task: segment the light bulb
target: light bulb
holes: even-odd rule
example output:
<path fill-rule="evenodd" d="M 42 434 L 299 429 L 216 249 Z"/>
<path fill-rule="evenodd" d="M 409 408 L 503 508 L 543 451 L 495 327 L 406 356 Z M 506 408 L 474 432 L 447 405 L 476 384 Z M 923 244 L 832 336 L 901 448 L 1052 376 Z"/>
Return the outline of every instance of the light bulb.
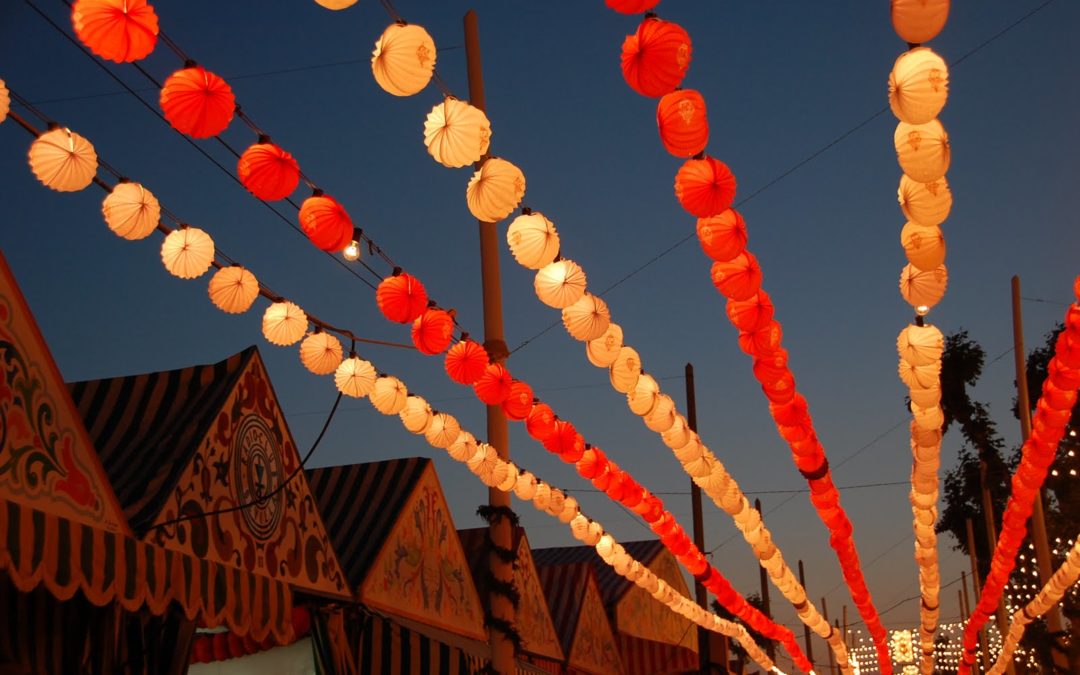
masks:
<path fill-rule="evenodd" d="M 920 305 L 915 308 L 916 315 L 921 316 L 926 316 L 930 310 L 930 307 L 926 305 Z"/>
<path fill-rule="evenodd" d="M 344 258 L 349 261 L 357 261 L 361 256 L 360 242 L 354 239 L 346 246 L 342 253 Z"/>

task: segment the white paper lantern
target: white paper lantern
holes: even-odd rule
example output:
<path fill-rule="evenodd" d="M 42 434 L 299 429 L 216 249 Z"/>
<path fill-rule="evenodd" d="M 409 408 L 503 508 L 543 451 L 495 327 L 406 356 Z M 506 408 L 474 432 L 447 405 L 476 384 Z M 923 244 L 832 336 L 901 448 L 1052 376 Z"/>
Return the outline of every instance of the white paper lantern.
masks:
<path fill-rule="evenodd" d="M 662 433 L 662 442 L 669 448 L 674 450 L 685 446 L 692 438 L 692 433 L 685 418 L 678 414 L 671 428 Z"/>
<path fill-rule="evenodd" d="M 6 119 L 10 109 L 10 95 L 8 90 L 4 81 L 0 79 L 0 124 Z"/>
<path fill-rule="evenodd" d="M 489 484 L 495 467 L 499 461 L 498 454 L 494 447 L 486 443 L 478 443 L 476 451 L 473 456 L 467 460 L 467 466 L 472 473 L 481 479 L 485 484 Z"/>
<path fill-rule="evenodd" d="M 465 462 L 475 454 L 477 446 L 474 436 L 470 432 L 462 430 L 454 441 L 447 449 L 448 454 L 457 461 L 461 462 Z"/>
<path fill-rule="evenodd" d="M 202 275 L 211 267 L 214 257 L 214 243 L 210 236 L 204 231 L 194 227 L 182 226 L 167 235 L 161 246 L 160 255 L 165 268 L 173 275 L 183 279 L 193 279 Z"/>
<path fill-rule="evenodd" d="M 704 447 L 698 436 L 695 432 L 691 432 L 689 441 L 684 445 L 678 448 L 673 449 L 673 453 L 680 462 L 684 464 L 694 461 L 701 457 L 704 451 Z"/>
<path fill-rule="evenodd" d="M 925 183 L 936 181 L 944 177 L 950 165 L 951 153 L 948 136 L 940 121 L 936 119 L 924 124 L 916 125 L 900 122 L 895 130 L 894 141 L 898 161 L 905 174 L 915 181 Z"/>
<path fill-rule="evenodd" d="M 586 354 L 588 359 L 595 367 L 609 368 L 618 356 L 623 344 L 623 332 L 620 326 L 612 322 L 608 326 L 603 335 L 596 339 L 588 342 L 586 346 Z"/>
<path fill-rule="evenodd" d="M 560 241 L 554 224 L 538 211 L 517 216 L 507 230 L 507 239 L 512 255 L 519 264 L 529 269 L 538 270 L 554 261 L 560 250 Z"/>
<path fill-rule="evenodd" d="M 374 365 L 367 361 L 354 356 L 342 360 L 335 373 L 335 386 L 345 395 L 356 398 L 361 398 L 371 395 L 374 390 L 376 381 L 376 373 Z"/>
<path fill-rule="evenodd" d="M 906 42 L 913 44 L 921 44 L 932 40 L 943 29 L 948 17 L 950 0 L 891 0 L 891 16 L 894 28 L 899 36 Z"/>
<path fill-rule="evenodd" d="M 915 366 L 925 365 L 940 361 L 944 347 L 944 337 L 939 329 L 932 325 L 918 326 L 913 324 L 904 328 L 899 334 L 897 340 L 897 347 L 898 353 L 902 359 Z"/>
<path fill-rule="evenodd" d="M 565 504 L 565 494 L 558 488 L 552 487 L 550 491 L 550 498 L 547 507 L 544 509 L 549 515 L 557 517 L 562 511 Z"/>
<path fill-rule="evenodd" d="M 318 375 L 326 375 L 335 372 L 343 360 L 343 350 L 340 341 L 332 334 L 325 332 L 315 332 L 305 338 L 301 343 L 299 351 L 301 362 L 312 373 Z"/>
<path fill-rule="evenodd" d="M 514 488 L 515 495 L 520 499 L 524 501 L 530 501 L 534 496 L 538 486 L 538 482 L 534 475 L 528 471 L 522 471 L 519 475 Z"/>
<path fill-rule="evenodd" d="M 399 416 L 403 424 L 408 431 L 415 434 L 425 434 L 432 421 L 433 413 L 431 408 L 425 399 L 417 395 L 409 395 L 406 399 L 405 405 L 399 414 Z"/>
<path fill-rule="evenodd" d="M 117 184 L 105 198 L 102 205 L 102 212 L 107 225 L 116 235 L 129 240 L 139 240 L 148 236 L 156 229 L 160 219 L 160 204 L 151 192 L 138 183 L 123 182 Z"/>
<path fill-rule="evenodd" d="M 507 161 L 499 158 L 489 158 L 475 173 L 468 184 L 466 196 L 469 211 L 481 222 L 497 222 L 505 218 L 516 209 L 525 194 L 526 184 L 525 177 L 519 168 Z"/>
<path fill-rule="evenodd" d="M 620 349 L 618 356 L 609 368 L 609 376 L 612 387 L 621 393 L 629 393 L 636 384 L 641 371 L 641 362 L 638 353 L 632 347 L 624 346 Z"/>
<path fill-rule="evenodd" d="M 669 430 L 674 424 L 675 418 L 674 403 L 670 396 L 666 395 L 660 395 L 649 413 L 642 418 L 648 428 L 653 431 L 659 433 Z"/>
<path fill-rule="evenodd" d="M 570 306 L 583 297 L 586 291 L 586 276 L 582 268 L 573 261 L 564 259 L 549 264 L 538 271 L 534 281 L 534 288 L 538 298 L 545 304 L 556 309 L 562 309 Z"/>
<path fill-rule="evenodd" d="M 912 389 L 917 388 L 926 389 L 940 385 L 941 362 L 934 362 L 926 365 L 918 366 L 913 366 L 902 360 L 899 362 L 898 373 L 901 380 L 906 386 Z"/>
<path fill-rule="evenodd" d="M 262 332 L 269 343 L 281 346 L 286 346 L 294 344 L 302 338 L 307 330 L 308 324 L 307 316 L 299 306 L 287 301 L 280 301 L 271 304 L 264 313 L 262 321 Z"/>
<path fill-rule="evenodd" d="M 940 301 L 944 295 L 947 287 L 948 277 L 946 265 L 941 265 L 933 270 L 921 271 L 909 263 L 902 271 L 899 287 L 904 300 L 913 307 L 932 307 Z"/>
<path fill-rule="evenodd" d="M 495 473 L 501 476 L 495 487 L 501 491 L 507 493 L 515 488 L 520 472 L 517 466 L 512 462 L 503 462 Z M 568 520 L 563 522 L 569 522 Z"/>
<path fill-rule="evenodd" d="M 429 153 L 439 163 L 450 168 L 458 168 L 478 162 L 488 151 L 492 132 L 490 123 L 484 112 L 468 103 L 448 96 L 443 102 L 436 105 L 428 115 L 425 122 L 424 141 Z"/>
<path fill-rule="evenodd" d="M 914 422 L 919 426 L 926 429 L 932 429 L 939 428 L 943 425 L 944 417 L 942 409 L 938 406 L 924 408 L 912 402 L 911 407 Z"/>
<path fill-rule="evenodd" d="M 236 314 L 246 312 L 251 306 L 259 293 L 258 281 L 250 271 L 239 265 L 220 268 L 211 278 L 208 287 L 208 294 L 212 303 L 219 309 L 227 313 Z"/>
<path fill-rule="evenodd" d="M 653 409 L 660 395 L 660 387 L 654 378 L 648 374 L 640 374 L 634 388 L 627 395 L 628 406 L 633 413 L 640 416 L 645 416 Z"/>
<path fill-rule="evenodd" d="M 946 246 L 943 234 L 940 228 L 936 226 L 924 226 L 910 220 L 903 228 L 901 234 L 901 243 L 907 259 L 913 266 L 922 271 L 930 271 L 943 264 L 946 256 Z"/>
<path fill-rule="evenodd" d="M 566 496 L 564 502 L 562 510 L 558 515 L 559 520 L 564 523 L 571 523 L 579 514 L 579 504 L 575 497 L 571 496 Z"/>
<path fill-rule="evenodd" d="M 461 427 L 457 420 L 451 415 L 441 412 L 434 415 L 430 424 L 425 432 L 425 438 L 429 444 L 436 448 L 445 449 L 449 448 L 457 439 L 461 432 Z"/>
<path fill-rule="evenodd" d="M 383 33 L 376 43 L 371 63 L 374 76 L 380 87 L 389 93 L 398 96 L 410 96 L 423 90 L 431 80 L 435 66 L 437 53 L 435 43 L 426 30 L 419 26 L 411 24 L 391 24 Z"/>
<path fill-rule="evenodd" d="M 383 415 L 392 415 L 401 413 L 405 406 L 408 395 L 407 386 L 397 378 L 392 376 L 382 376 L 375 379 L 369 399 L 375 409 Z"/>
<path fill-rule="evenodd" d="M 889 77 L 889 101 L 892 112 L 901 121 L 913 124 L 924 124 L 936 118 L 945 105 L 948 95 L 948 69 L 943 59 L 927 47 L 920 47 L 904 53 L 896 61 Z"/>
<path fill-rule="evenodd" d="M 583 542 L 588 531 L 589 521 L 583 514 L 579 513 L 574 516 L 570 522 L 570 526 L 571 532 L 575 539 Z"/>
<path fill-rule="evenodd" d="M 614 548 L 616 543 L 610 534 L 605 533 L 601 536 L 599 541 L 595 545 L 596 550 L 600 557 L 606 561 L 610 560 L 614 554 Z"/>
<path fill-rule="evenodd" d="M 943 177 L 939 180 L 926 183 L 920 183 L 903 174 L 898 190 L 898 201 L 902 211 L 908 220 L 920 223 L 925 226 L 939 225 L 947 219 L 953 203 L 952 195 L 947 180 Z"/>
<path fill-rule="evenodd" d="M 88 186 L 96 175 L 98 163 L 96 153 L 92 144 L 83 137 L 67 128 L 55 128 L 42 134 L 31 144 L 28 155 L 31 168 L 37 179 L 50 189 L 62 192 L 78 191 Z"/>
<path fill-rule="evenodd" d="M 595 546 L 599 541 L 603 534 L 603 530 L 599 523 L 595 521 L 590 521 L 588 531 L 582 542 L 587 546 Z"/>
<path fill-rule="evenodd" d="M 532 498 L 533 506 L 538 510 L 545 511 L 551 500 L 551 487 L 545 483 L 539 482 Z"/>
<path fill-rule="evenodd" d="M 606 303 L 600 298 L 587 292 L 574 303 L 562 310 L 562 317 L 564 326 L 570 336 L 577 340 L 586 342 L 599 338 L 604 335 L 610 323 L 610 312 Z"/>

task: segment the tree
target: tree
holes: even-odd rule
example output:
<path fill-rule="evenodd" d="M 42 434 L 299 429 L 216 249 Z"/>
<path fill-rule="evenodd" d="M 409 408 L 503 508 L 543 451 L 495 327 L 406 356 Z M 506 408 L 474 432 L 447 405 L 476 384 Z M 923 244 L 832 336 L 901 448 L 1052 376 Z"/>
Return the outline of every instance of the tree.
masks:
<path fill-rule="evenodd" d="M 736 640 L 730 640 L 730 647 L 732 655 L 736 658 L 738 665 L 738 672 L 743 672 L 747 664 L 748 654 Z M 775 647 L 775 643 L 753 629 L 749 625 L 743 624 L 751 638 L 764 650 L 768 651 L 770 647 Z M 713 599 L 712 604 L 713 611 L 722 618 L 740 623 L 737 618 L 717 601 Z M 747 603 L 765 613 L 765 603 L 757 593 L 745 596 Z"/>

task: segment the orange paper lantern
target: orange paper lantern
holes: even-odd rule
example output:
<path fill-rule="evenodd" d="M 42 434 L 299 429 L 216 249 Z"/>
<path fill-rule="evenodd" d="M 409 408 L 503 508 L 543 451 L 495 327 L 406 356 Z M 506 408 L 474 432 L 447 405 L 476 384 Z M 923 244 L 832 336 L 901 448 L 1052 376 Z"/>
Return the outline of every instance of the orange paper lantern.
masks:
<path fill-rule="evenodd" d="M 318 193 L 304 200 L 299 211 L 299 221 L 304 232 L 315 246 L 325 251 L 336 252 L 345 248 L 353 238 L 354 228 L 352 221 L 344 207 L 332 197 Z"/>
<path fill-rule="evenodd" d="M 726 311 L 731 323 L 741 330 L 752 332 L 766 327 L 773 320 L 774 308 L 768 293 L 760 289 L 754 296 L 747 300 L 728 300 Z"/>
<path fill-rule="evenodd" d="M 605 455 L 601 449 L 597 447 L 588 447 L 584 452 L 581 459 L 578 460 L 576 467 L 579 474 L 584 478 L 591 480 L 600 475 L 606 468 L 608 463 Z"/>
<path fill-rule="evenodd" d="M 934 38 L 943 28 L 947 21 L 950 4 L 950 0 L 891 0 L 891 17 L 894 28 L 898 35 L 905 41 L 912 44 L 921 44 Z"/>
<path fill-rule="evenodd" d="M 632 89 L 645 96 L 660 97 L 674 90 L 682 82 L 691 60 L 692 46 L 688 33 L 677 24 L 655 18 L 647 18 L 639 26 L 636 33 L 627 36 L 622 47 L 622 69 L 625 80 Z"/>
<path fill-rule="evenodd" d="M 713 284 L 725 297 L 735 300 L 748 300 L 760 289 L 762 274 L 760 267 L 755 257 L 749 251 L 745 251 L 728 262 L 715 262 L 711 269 L 711 273 Z"/>
<path fill-rule="evenodd" d="M 484 374 L 486 368 L 490 361 L 489 356 L 484 347 L 475 341 L 463 339 L 452 347 L 447 353 L 444 363 L 445 370 L 451 379 L 461 384 L 471 385 Z"/>
<path fill-rule="evenodd" d="M 605 0 L 605 4 L 610 8 L 617 12 L 625 14 L 632 14 L 646 12 L 652 9 L 658 4 L 660 0 Z"/>
<path fill-rule="evenodd" d="M 532 388 L 525 382 L 519 381 L 514 381 L 511 386 L 509 396 L 503 401 L 501 405 L 507 418 L 516 421 L 523 421 L 528 417 L 534 405 L 534 396 Z"/>
<path fill-rule="evenodd" d="M 410 323 L 420 316 L 427 308 L 428 298 L 425 288 L 419 280 L 406 273 L 400 273 L 386 278 L 379 284 L 376 294 L 377 305 L 386 318 L 397 323 Z"/>
<path fill-rule="evenodd" d="M 691 159 L 686 161 L 677 173 L 674 184 L 676 197 L 685 210 L 701 219 L 719 215 L 731 207 L 736 193 L 736 180 L 727 165 L 711 156 L 703 159 Z"/>
<path fill-rule="evenodd" d="M 487 366 L 483 375 L 477 379 L 473 386 L 477 397 L 487 405 L 499 405 L 509 397 L 513 381 L 509 372 L 502 364 L 492 363 Z"/>
<path fill-rule="evenodd" d="M 668 152 L 678 157 L 691 157 L 704 151 L 708 141 L 709 133 L 706 105 L 703 96 L 696 90 L 687 89 L 672 92 L 663 96 L 658 103 L 657 112 L 657 122 L 661 141 Z"/>
<path fill-rule="evenodd" d="M 532 408 L 526 419 L 526 429 L 529 435 L 536 440 L 542 442 L 555 432 L 556 417 L 550 406 L 544 403 L 537 403 Z"/>
<path fill-rule="evenodd" d="M 259 142 L 250 146 L 239 158 L 237 166 L 238 177 L 246 189 L 260 199 L 271 201 L 283 199 L 291 195 L 298 185 L 300 176 L 299 165 L 292 155 L 263 137 Z"/>
<path fill-rule="evenodd" d="M 158 19 L 152 6 L 144 0 L 77 0 L 72 7 L 72 23 L 77 37 L 95 54 L 105 59 L 120 63 L 139 60 L 151 53 L 155 47 L 158 33 Z"/>
<path fill-rule="evenodd" d="M 422 354 L 429 355 L 436 355 L 446 350 L 452 340 L 454 325 L 453 316 L 445 310 L 434 308 L 430 308 L 414 320 L 411 333 L 413 343 Z"/>
<path fill-rule="evenodd" d="M 227 128 L 233 116 L 235 108 L 235 97 L 229 85 L 219 76 L 196 65 L 179 70 L 166 79 L 160 95 L 160 104 L 169 123 L 179 131 L 195 138 L 209 138 L 217 135 Z"/>
<path fill-rule="evenodd" d="M 744 251 L 747 240 L 747 230 L 743 217 L 735 209 L 729 209 L 718 215 L 706 218 L 699 218 L 697 222 L 697 236 L 702 249 L 707 256 L 717 262 L 723 262 L 730 261 Z"/>

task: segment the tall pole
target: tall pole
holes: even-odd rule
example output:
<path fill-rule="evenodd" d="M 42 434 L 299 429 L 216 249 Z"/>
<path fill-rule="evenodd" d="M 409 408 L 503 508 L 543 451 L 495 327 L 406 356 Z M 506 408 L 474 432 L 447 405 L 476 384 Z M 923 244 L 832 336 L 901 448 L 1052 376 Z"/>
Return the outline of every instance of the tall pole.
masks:
<path fill-rule="evenodd" d="M 694 543 L 699 551 L 705 551 L 701 488 L 691 479 L 690 484 L 691 493 Z M 694 371 L 691 363 L 686 363 L 685 368 L 685 381 L 687 408 L 687 420 L 689 428 L 693 431 L 697 432 L 696 403 L 696 396 L 694 380 Z M 699 666 L 700 672 L 705 673 L 711 672 L 710 631 L 700 626 L 698 632 Z M 707 590 L 700 580 L 695 580 L 695 598 L 698 605 L 702 608 L 708 610 L 708 601 Z M 721 652 L 727 652 L 725 644 Z M 726 636 L 721 638 L 726 641 Z"/>
<path fill-rule="evenodd" d="M 504 336 L 497 227 L 495 223 L 479 222 L 484 334 L 484 346 L 493 362 L 503 363 L 509 355 Z M 469 9 L 464 18 L 465 45 L 470 104 L 486 113 L 486 108 L 479 39 L 478 17 L 475 11 Z M 496 626 L 490 629 L 491 665 L 498 674 L 509 675 L 515 671 L 515 645 L 500 628 Z M 500 458 L 509 460 L 509 443 L 507 422 L 501 406 L 487 406 L 487 440 L 497 451 Z M 491 615 L 499 623 L 510 626 L 514 624 L 515 610 L 510 598 L 493 590 L 489 596 Z M 495 517 L 489 525 L 489 535 L 494 546 L 504 550 L 512 550 L 513 535 L 509 519 Z M 493 576 L 501 585 L 512 584 L 514 579 L 512 563 L 503 559 L 493 550 L 489 555 L 489 567 Z M 510 506 L 510 495 L 494 488 L 489 488 L 489 505 L 496 508 Z M 482 158 L 477 164 L 478 169 L 487 158 Z"/>
<path fill-rule="evenodd" d="M 806 654 L 811 663 L 814 661 L 810 627 L 804 622 L 803 628 L 804 636 L 804 640 L 806 648 Z M 805 591 L 806 585 L 803 561 L 799 558 L 798 563 L 799 581 Z"/>
<path fill-rule="evenodd" d="M 849 641 L 848 616 L 847 607 L 846 603 L 842 607 L 843 633 L 844 642 L 846 647 L 849 648 L 853 646 Z"/>
<path fill-rule="evenodd" d="M 960 591 L 961 595 L 961 617 L 967 617 L 970 611 L 970 602 L 968 590 L 967 576 L 966 572 L 961 571 L 962 590 Z"/>
<path fill-rule="evenodd" d="M 979 579 L 978 561 L 975 543 L 974 528 L 972 519 L 968 518 L 965 521 L 967 543 L 972 571 L 972 584 L 974 593 L 974 597 L 977 603 L 981 593 Z M 989 667 L 989 656 L 986 624 L 979 633 L 980 650 L 982 663 L 982 669 L 984 673 Z M 966 617 L 967 621 L 971 619 L 970 612 Z"/>
<path fill-rule="evenodd" d="M 1027 379 L 1026 354 L 1024 343 L 1020 279 L 1017 275 L 1011 278 L 1014 354 L 1017 391 L 1017 405 L 1020 419 L 1023 442 L 1027 441 L 1031 434 L 1031 405 Z M 1049 581 L 1052 574 L 1052 565 L 1045 522 L 1043 493 L 1040 489 L 1034 501 L 1031 519 L 1031 536 L 1034 547 L 1038 573 L 1041 586 L 1045 586 Z M 1055 604 L 1044 615 L 1050 635 L 1060 636 L 1064 630 L 1059 606 Z M 1054 665 L 1063 670 L 1068 670 L 1068 663 L 1064 650 L 1052 649 Z M 1055 637 L 1055 644 L 1060 644 Z"/>
<path fill-rule="evenodd" d="M 765 568 L 759 566 L 759 575 L 761 591 L 762 607 L 762 611 L 767 617 L 772 618 L 771 614 L 769 594 L 769 584 L 767 574 Z M 775 659 L 775 649 L 773 644 L 770 640 L 767 644 L 767 653 L 770 659 Z M 760 499 L 755 499 L 755 509 L 760 513 L 762 510 Z"/>
<path fill-rule="evenodd" d="M 836 664 L 832 648 L 826 650 L 828 655 L 829 663 L 829 669 L 830 675 L 836 675 Z M 825 597 L 821 597 L 821 601 L 823 617 L 827 625 L 829 622 L 829 618 L 827 605 Z M 838 632 L 838 628 L 833 629 Z"/>

